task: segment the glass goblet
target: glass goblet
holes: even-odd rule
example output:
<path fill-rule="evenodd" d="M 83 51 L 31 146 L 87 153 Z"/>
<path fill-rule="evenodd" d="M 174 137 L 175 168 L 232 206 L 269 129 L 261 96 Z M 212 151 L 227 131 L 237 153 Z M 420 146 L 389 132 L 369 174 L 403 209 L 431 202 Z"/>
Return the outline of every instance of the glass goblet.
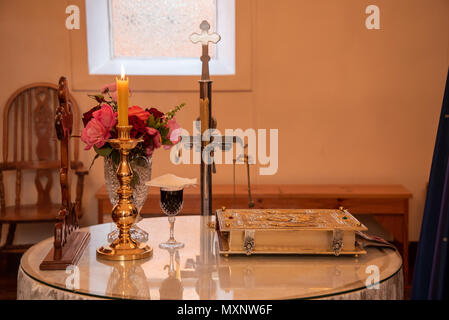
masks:
<path fill-rule="evenodd" d="M 160 188 L 160 206 L 163 212 L 168 216 L 168 220 L 170 224 L 170 237 L 166 242 L 159 244 L 159 247 L 164 249 L 171 248 L 183 248 L 184 244 L 176 241 L 174 238 L 174 232 L 175 216 L 181 211 L 183 204 L 183 188 Z"/>
<path fill-rule="evenodd" d="M 139 227 L 135 224 L 134 223 L 130 229 L 131 238 L 136 241 L 139 242 L 143 243 L 148 241 L 149 233 Z M 109 233 L 107 237 L 109 243 L 112 243 L 119 235 L 119 231 L 117 227 L 115 227 L 114 230 Z M 142 220 L 143 219 L 139 216 L 138 215 L 138 220 Z"/>

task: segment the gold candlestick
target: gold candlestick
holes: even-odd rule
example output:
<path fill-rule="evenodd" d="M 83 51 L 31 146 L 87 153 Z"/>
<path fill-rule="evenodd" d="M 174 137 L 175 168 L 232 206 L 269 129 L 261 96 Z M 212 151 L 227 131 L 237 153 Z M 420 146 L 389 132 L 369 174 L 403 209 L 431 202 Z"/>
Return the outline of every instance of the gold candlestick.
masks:
<path fill-rule="evenodd" d="M 131 200 L 132 190 L 130 186 L 130 182 L 133 176 L 133 173 L 128 160 L 129 151 L 137 146 L 141 139 L 130 139 L 130 132 L 132 126 L 117 126 L 118 130 L 118 139 L 112 139 L 108 140 L 109 144 L 115 149 L 119 150 L 120 154 L 120 163 L 117 170 L 117 175 L 120 185 L 117 191 L 119 196 L 119 200 L 112 210 L 112 218 L 114 222 L 119 230 L 119 237 L 109 245 L 103 246 L 97 250 L 97 257 L 102 259 L 111 260 L 134 260 L 146 258 L 151 256 L 153 251 L 151 247 L 142 243 L 137 242 L 131 238 L 130 229 L 135 222 L 138 212 Z"/>

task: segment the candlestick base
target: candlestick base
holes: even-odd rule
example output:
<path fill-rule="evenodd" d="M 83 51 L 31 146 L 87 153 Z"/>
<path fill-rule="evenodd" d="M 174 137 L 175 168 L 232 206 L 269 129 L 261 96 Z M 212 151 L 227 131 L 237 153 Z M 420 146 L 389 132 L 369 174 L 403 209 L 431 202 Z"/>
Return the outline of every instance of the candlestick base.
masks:
<path fill-rule="evenodd" d="M 119 261 L 132 260 L 144 259 L 152 256 L 154 250 L 149 246 L 142 243 L 138 243 L 133 240 L 128 243 L 120 243 L 120 239 L 116 239 L 114 242 L 109 245 L 103 246 L 97 249 L 97 257 L 102 259 Z"/>

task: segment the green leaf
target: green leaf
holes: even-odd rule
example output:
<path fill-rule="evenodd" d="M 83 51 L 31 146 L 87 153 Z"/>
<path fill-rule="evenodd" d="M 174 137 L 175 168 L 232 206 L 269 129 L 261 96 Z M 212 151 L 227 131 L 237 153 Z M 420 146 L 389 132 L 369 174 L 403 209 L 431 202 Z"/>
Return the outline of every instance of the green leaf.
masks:
<path fill-rule="evenodd" d="M 90 170 L 94 164 L 95 160 L 101 155 L 97 154 L 96 154 L 92 161 L 90 166 L 89 169 Z"/>
<path fill-rule="evenodd" d="M 165 145 L 172 145 L 171 139 L 170 141 L 167 137 L 163 137 L 162 140 L 162 144 Z"/>
<path fill-rule="evenodd" d="M 95 152 L 99 155 L 104 157 L 108 157 L 110 155 L 113 150 L 109 145 L 105 145 L 105 146 L 101 148 L 97 148 L 95 145 L 94 148 Z"/>
<path fill-rule="evenodd" d="M 154 128 L 156 126 L 156 122 L 153 115 L 151 113 L 147 120 L 147 124 L 149 128 L 150 127 Z"/>
<path fill-rule="evenodd" d="M 176 106 L 173 110 L 169 111 L 166 115 L 165 122 L 169 122 L 167 121 L 170 120 L 174 117 L 176 113 L 182 109 L 186 104 L 187 103 L 182 103 L 178 106 Z"/>
<path fill-rule="evenodd" d="M 113 164 L 117 167 L 119 165 L 120 161 L 120 155 L 118 151 L 117 150 L 113 150 L 113 152 L 111 152 L 111 157 Z"/>

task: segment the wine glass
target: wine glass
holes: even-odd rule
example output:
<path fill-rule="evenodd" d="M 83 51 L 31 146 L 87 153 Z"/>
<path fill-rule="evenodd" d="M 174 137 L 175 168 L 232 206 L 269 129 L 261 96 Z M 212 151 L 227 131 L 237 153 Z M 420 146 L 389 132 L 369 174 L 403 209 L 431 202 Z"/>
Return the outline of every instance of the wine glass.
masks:
<path fill-rule="evenodd" d="M 170 238 L 166 242 L 159 244 L 159 247 L 164 249 L 171 248 L 183 248 L 184 244 L 176 241 L 174 238 L 174 230 L 175 216 L 181 211 L 183 204 L 183 188 L 182 187 L 178 188 L 160 188 L 160 206 L 163 212 L 168 216 L 168 220 L 170 224 Z"/>

